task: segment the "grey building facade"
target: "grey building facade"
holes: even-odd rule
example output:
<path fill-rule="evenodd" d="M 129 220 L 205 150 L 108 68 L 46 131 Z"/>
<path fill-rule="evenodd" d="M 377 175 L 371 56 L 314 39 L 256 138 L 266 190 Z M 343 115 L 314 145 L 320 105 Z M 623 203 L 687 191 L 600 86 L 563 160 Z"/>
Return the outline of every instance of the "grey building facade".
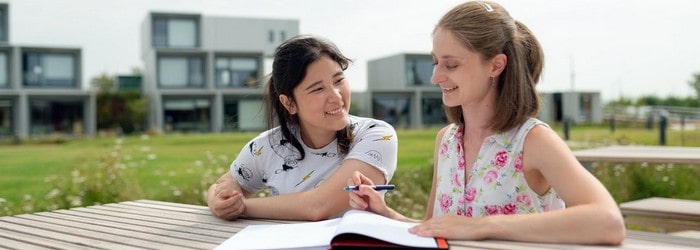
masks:
<path fill-rule="evenodd" d="M 148 126 L 165 132 L 212 132 L 258 130 L 264 128 L 264 119 L 262 109 L 263 88 L 266 80 L 265 66 L 277 46 L 283 41 L 299 33 L 299 24 L 297 20 L 222 17 L 203 16 L 198 14 L 160 13 L 151 13 L 142 24 L 142 44 L 141 55 L 144 62 L 143 83 L 142 93 L 150 100 Z"/>
<path fill-rule="evenodd" d="M 367 109 L 370 116 L 387 121 L 397 128 L 419 128 L 445 125 L 447 121 L 444 112 L 441 96 L 441 90 L 431 82 L 433 68 L 431 55 L 418 53 L 402 53 L 372 60 L 368 62 L 368 82 L 367 93 L 362 97 L 363 108 Z M 540 93 L 542 104 L 538 118 L 546 122 L 561 122 L 567 118 L 576 123 L 588 122 L 595 123 L 601 123 L 603 118 L 600 92 L 554 92 L 552 93 Z"/>
<path fill-rule="evenodd" d="M 367 61 L 367 91 L 365 101 L 371 117 L 384 120 L 398 128 L 419 128 L 441 126 L 447 123 L 443 108 L 440 88 L 431 83 L 432 69 L 433 69 L 432 56 L 428 54 L 419 54 L 404 53 Z"/>
<path fill-rule="evenodd" d="M 71 136 L 82 135 L 94 135 L 96 126 L 95 115 L 95 94 L 82 84 L 82 53 L 80 48 L 67 48 L 28 46 L 14 46 L 9 44 L 9 7 L 5 4 L 0 4 L 0 69 L 0 138 L 14 137 L 21 138 L 54 134 Z"/>

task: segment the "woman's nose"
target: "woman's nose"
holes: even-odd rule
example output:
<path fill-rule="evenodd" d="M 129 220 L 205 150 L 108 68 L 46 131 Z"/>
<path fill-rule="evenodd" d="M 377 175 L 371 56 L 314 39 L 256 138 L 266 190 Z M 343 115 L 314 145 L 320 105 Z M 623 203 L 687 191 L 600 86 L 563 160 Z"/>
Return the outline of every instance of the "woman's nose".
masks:
<path fill-rule="evenodd" d="M 445 81 L 446 78 L 444 76 L 440 71 L 438 67 L 434 67 L 433 70 L 431 78 L 431 83 L 436 84 L 438 84 L 444 81 Z"/>

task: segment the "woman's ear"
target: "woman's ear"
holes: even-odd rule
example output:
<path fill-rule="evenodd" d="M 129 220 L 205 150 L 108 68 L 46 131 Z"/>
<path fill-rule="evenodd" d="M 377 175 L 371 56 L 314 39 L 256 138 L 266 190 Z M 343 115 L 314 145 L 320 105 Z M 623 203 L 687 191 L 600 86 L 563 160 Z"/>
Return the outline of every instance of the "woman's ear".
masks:
<path fill-rule="evenodd" d="M 297 110 L 296 111 L 296 106 L 292 100 L 287 96 L 283 94 L 282 94 L 280 95 L 279 96 L 279 100 L 280 102 L 291 115 L 292 115 L 296 114 Z"/>
<path fill-rule="evenodd" d="M 506 55 L 501 53 L 502 54 L 498 54 L 492 58 L 491 62 L 492 64 L 492 77 L 496 77 L 500 75 L 503 71 L 505 68 L 507 64 L 507 57 Z"/>

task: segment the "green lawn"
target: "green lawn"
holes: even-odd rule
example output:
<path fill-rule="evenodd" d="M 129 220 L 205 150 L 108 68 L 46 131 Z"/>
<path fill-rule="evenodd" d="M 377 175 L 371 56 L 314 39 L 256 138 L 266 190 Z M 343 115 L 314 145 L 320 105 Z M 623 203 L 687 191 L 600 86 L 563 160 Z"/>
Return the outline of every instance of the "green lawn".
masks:
<path fill-rule="evenodd" d="M 150 136 L 129 136 L 121 139 L 111 138 L 88 138 L 64 140 L 59 143 L 43 143 L 28 141 L 20 145 L 0 144 L 0 215 L 7 215 L 143 198 L 203 205 L 203 191 L 228 168 L 230 163 L 248 140 L 254 137 L 257 133 L 224 133 L 219 134 L 177 134 Z M 606 186 L 618 202 L 650 196 L 673 197 L 700 200 L 700 173 L 699 166 L 619 164 L 606 163 L 595 166 L 594 173 Z M 431 165 L 434 140 L 437 129 L 399 130 L 399 168 L 392 182 L 400 187 L 395 191 L 389 192 L 387 198 L 389 204 L 404 213 L 415 218 L 422 217 L 430 186 L 432 171 Z M 580 125 L 571 129 L 571 148 L 579 148 L 610 144 L 658 144 L 658 131 L 641 128 L 618 128 L 614 134 L 605 126 L 588 126 Z M 700 146 L 700 131 L 669 131 L 667 138 L 668 145 Z M 553 126 L 557 131 L 561 131 L 561 127 Z"/>

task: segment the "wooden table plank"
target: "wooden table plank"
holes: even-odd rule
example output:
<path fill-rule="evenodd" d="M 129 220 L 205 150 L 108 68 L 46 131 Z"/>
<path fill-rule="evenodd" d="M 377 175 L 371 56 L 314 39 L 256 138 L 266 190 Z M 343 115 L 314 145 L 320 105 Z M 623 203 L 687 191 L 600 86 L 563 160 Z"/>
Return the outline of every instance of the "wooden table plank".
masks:
<path fill-rule="evenodd" d="M 139 200 L 130 202 L 126 202 L 81 208 L 7 217 L 0 217 L 0 247 L 28 249 L 42 248 L 75 249 L 211 249 L 224 241 L 248 225 L 278 223 L 295 223 L 291 221 L 285 221 L 246 219 L 227 221 L 215 217 L 209 212 L 207 207 L 146 200 Z M 700 239 L 645 232 L 629 231 L 623 245 L 618 247 L 563 244 L 549 244 L 492 240 L 480 241 L 450 241 L 451 249 L 518 249 L 523 250 L 540 249 L 700 249 Z"/>
<path fill-rule="evenodd" d="M 653 216 L 674 219 L 696 221 L 700 222 L 700 201 L 655 197 L 621 203 L 620 208 L 623 214 Z"/>
<path fill-rule="evenodd" d="M 113 209 L 114 208 L 98 207 L 90 207 L 88 208 L 75 208 L 70 211 L 78 211 L 96 215 L 112 217 L 118 220 L 124 219 L 129 220 L 139 220 L 148 223 L 152 223 L 175 226 L 179 227 L 184 226 L 189 226 L 194 229 L 198 229 L 210 231 L 221 232 L 231 234 L 239 231 L 244 227 L 225 224 L 220 225 L 200 222 L 185 221 L 174 218 L 156 218 L 145 215 L 128 213 Z"/>
<path fill-rule="evenodd" d="M 142 225 L 126 223 L 123 221 L 116 222 L 114 221 L 93 219 L 86 217 L 75 216 L 75 214 L 68 214 L 56 212 L 52 212 L 50 213 L 38 213 L 37 215 L 43 216 L 67 222 L 74 222 L 99 226 L 106 228 L 111 228 L 143 233 L 152 234 L 160 236 L 166 236 L 175 239 L 180 239 L 185 241 L 181 244 L 185 244 L 189 241 L 195 241 L 207 243 L 218 244 L 220 243 L 220 238 L 189 232 L 183 232 L 177 227 L 170 227 L 166 229 L 162 227 L 157 226 L 157 224 Z"/>
<path fill-rule="evenodd" d="M 22 240 L 29 241 L 37 239 L 46 239 L 56 241 L 61 241 L 82 246 L 90 246 L 94 249 L 120 249 L 133 250 L 144 249 L 143 248 L 122 244 L 118 242 L 109 241 L 109 237 L 100 238 L 86 237 L 90 233 L 82 231 L 83 235 L 70 230 L 70 228 L 61 227 L 57 228 L 47 224 L 30 221 L 27 221 L 21 218 L 13 217 L 0 217 L 0 224 L 0 228 L 3 228 L 20 233 L 22 237 L 17 240 Z"/>
<path fill-rule="evenodd" d="M 700 165 L 700 147 L 685 147 L 663 146 L 610 146 L 604 147 L 572 151 L 573 153 L 580 162 L 610 162 L 633 163 L 672 163 L 683 164 Z"/>
<path fill-rule="evenodd" d="M 208 243 L 163 236 L 153 232 L 146 232 L 146 233 L 133 230 L 128 230 L 106 226 L 92 224 L 58 219 L 45 216 L 41 216 L 42 212 L 37 214 L 27 215 L 20 215 L 19 217 L 29 219 L 40 222 L 50 223 L 67 227 L 73 230 L 86 230 L 93 234 L 98 233 L 112 237 L 123 237 L 123 238 L 135 241 L 140 245 L 145 241 L 151 243 L 161 244 L 163 248 L 174 249 L 188 249 L 192 246 L 197 248 L 208 249 L 214 248 L 217 244 Z"/>
<path fill-rule="evenodd" d="M 173 223 L 166 223 L 159 221 L 152 221 L 129 218 L 130 217 L 116 217 L 117 213 L 91 213 L 73 209 L 71 210 L 60 210 L 54 211 L 52 213 L 72 215 L 81 218 L 86 218 L 108 222 L 114 222 L 160 229 L 173 230 L 194 234 L 210 236 L 218 238 L 227 237 L 236 232 L 229 229 L 230 227 L 221 226 L 209 227 L 198 227 L 202 224 L 184 223 L 177 220 L 169 220 Z"/>

